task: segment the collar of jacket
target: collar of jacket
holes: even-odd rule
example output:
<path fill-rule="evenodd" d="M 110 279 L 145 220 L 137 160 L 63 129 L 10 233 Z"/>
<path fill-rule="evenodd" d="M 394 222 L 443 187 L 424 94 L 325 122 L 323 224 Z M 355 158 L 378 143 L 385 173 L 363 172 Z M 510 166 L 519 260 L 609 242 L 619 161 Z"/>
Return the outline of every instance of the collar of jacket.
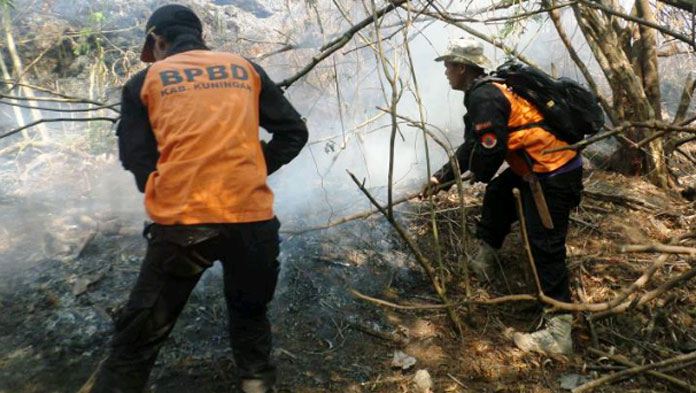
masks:
<path fill-rule="evenodd" d="M 179 38 L 175 39 L 167 53 L 167 57 L 171 56 L 188 51 L 193 50 L 209 50 L 209 48 L 201 42 L 198 42 L 184 36 Z"/>
<path fill-rule="evenodd" d="M 469 106 L 467 100 L 471 93 L 477 88 L 486 83 L 486 79 L 491 77 L 487 73 L 483 72 L 480 76 L 473 80 L 470 88 L 464 91 L 464 102 L 465 106 Z"/>

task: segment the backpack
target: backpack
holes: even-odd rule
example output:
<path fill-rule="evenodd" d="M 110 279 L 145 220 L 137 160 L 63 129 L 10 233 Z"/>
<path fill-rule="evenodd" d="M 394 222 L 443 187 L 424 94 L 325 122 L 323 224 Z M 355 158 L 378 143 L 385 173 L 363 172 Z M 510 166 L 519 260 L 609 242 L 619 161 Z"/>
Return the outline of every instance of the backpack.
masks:
<path fill-rule="evenodd" d="M 604 114 L 598 102 L 596 95 L 575 81 L 564 77 L 556 79 L 537 69 L 514 61 L 508 61 L 497 68 L 490 76 L 485 78 L 480 82 L 495 81 L 504 83 L 515 93 L 533 104 L 541 113 L 544 117 L 543 124 L 548 131 L 552 133 L 558 138 L 570 144 L 578 143 L 587 135 L 596 134 L 604 124 Z"/>

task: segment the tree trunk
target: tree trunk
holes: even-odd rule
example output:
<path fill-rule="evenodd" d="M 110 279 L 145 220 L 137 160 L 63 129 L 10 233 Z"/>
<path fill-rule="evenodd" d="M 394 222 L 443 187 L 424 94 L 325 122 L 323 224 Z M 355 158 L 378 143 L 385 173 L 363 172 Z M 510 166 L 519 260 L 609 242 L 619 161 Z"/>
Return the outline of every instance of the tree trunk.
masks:
<path fill-rule="evenodd" d="M 2 14 L 2 23 L 4 27 L 7 46 L 13 64 L 14 74 L 20 79 L 24 73 L 21 59 L 18 54 L 13 35 L 11 21 L 10 10 L 8 5 L 0 5 L 0 7 Z M 20 94 L 28 98 L 34 98 L 33 92 L 29 89 L 19 86 L 17 87 Z M 39 124 L 37 127 L 42 140 L 48 140 L 47 129 L 44 124 Z M 42 119 L 41 111 L 32 108 L 30 111 L 34 121 Z M 31 105 L 36 103 L 33 101 L 26 101 Z M 18 78 L 17 82 L 22 82 Z"/>
<path fill-rule="evenodd" d="M 655 29 L 640 24 L 639 28 L 641 39 L 641 54 L 640 59 L 644 89 L 653 110 L 655 120 L 662 120 L 662 110 L 659 75 L 657 52 L 657 41 Z M 665 188 L 669 187 L 670 183 L 670 176 L 665 162 L 664 145 L 664 138 L 658 138 L 649 144 L 648 149 L 649 153 L 648 166 L 649 176 L 652 183 Z M 648 0 L 636 0 L 636 10 L 639 17 L 649 22 L 657 23 L 655 15 Z M 653 133 L 657 130 L 647 130 Z"/>
<path fill-rule="evenodd" d="M 12 107 L 15 118 L 16 126 L 18 127 L 22 127 L 26 124 L 22 113 L 21 108 L 14 106 Z M 7 80 L 11 79 L 8 68 L 2 56 L 2 54 L 0 51 L 0 70 L 2 73 L 3 79 Z M 28 141 L 30 138 L 27 130 L 23 130 L 21 133 L 25 141 Z"/>
<path fill-rule="evenodd" d="M 694 73 L 690 72 L 687 77 L 686 81 L 684 82 L 684 86 L 680 100 L 678 108 L 676 111 L 675 116 L 673 120 L 673 124 L 678 124 L 685 120 L 688 109 L 692 100 L 693 93 L 696 86 L 696 78 L 694 78 Z"/>
<path fill-rule="evenodd" d="M 560 38 L 564 44 L 570 56 L 583 75 L 590 88 L 596 94 L 601 105 L 613 125 L 617 124 L 617 117 L 614 110 L 604 96 L 600 92 L 594 78 L 586 65 L 582 60 L 573 46 L 571 41 L 566 33 L 562 23 L 560 11 L 556 10 L 549 11 L 549 15 L 553 23 Z M 556 3 L 551 0 L 544 0 L 542 4 L 546 7 L 550 7 Z"/>
<path fill-rule="evenodd" d="M 641 26 L 637 29 L 624 27 L 616 20 L 600 11 L 576 4 L 573 8 L 580 27 L 612 90 L 614 108 L 621 121 L 636 121 L 643 122 L 661 118 L 661 108 L 657 62 L 655 30 Z M 665 186 L 669 184 L 664 157 L 664 143 L 659 139 L 649 145 L 647 152 L 629 147 L 619 152 L 611 164 L 612 169 L 632 175 L 649 175 L 650 180 L 656 185 Z M 643 4 L 636 4 L 636 14 L 642 18 L 654 21 L 655 17 L 647 0 L 636 0 Z M 629 140 L 638 141 L 648 136 L 651 130 L 637 130 L 624 134 Z M 626 46 L 626 35 L 636 33 L 638 39 L 634 46 Z M 600 0 L 605 7 L 612 7 L 611 0 Z"/>
<path fill-rule="evenodd" d="M 623 51 L 619 36 L 612 26 L 611 22 L 607 16 L 596 10 L 576 4 L 574 8 L 579 25 L 589 44 L 612 89 L 614 95 L 625 93 L 626 102 L 632 109 L 626 117 L 640 121 L 646 121 L 653 118 L 652 109 L 643 90 L 641 81 L 634 72 L 630 61 Z"/>

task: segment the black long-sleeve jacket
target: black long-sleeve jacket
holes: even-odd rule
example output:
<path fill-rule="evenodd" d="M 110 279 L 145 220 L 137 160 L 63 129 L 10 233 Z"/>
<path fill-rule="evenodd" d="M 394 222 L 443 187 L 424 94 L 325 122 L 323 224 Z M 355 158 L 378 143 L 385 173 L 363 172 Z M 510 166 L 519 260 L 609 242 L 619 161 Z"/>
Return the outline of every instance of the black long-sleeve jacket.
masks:
<path fill-rule="evenodd" d="M 560 140 L 543 126 L 543 116 L 536 107 L 510 90 L 506 85 L 496 82 L 481 80 L 475 82 L 473 87 L 465 93 L 465 105 L 468 111 L 464 117 L 465 129 L 465 141 L 455 152 L 461 173 L 470 170 L 477 181 L 488 182 L 496 173 L 504 161 L 508 163 L 514 173 L 521 176 L 530 171 L 537 173 L 550 173 L 561 168 L 578 154 L 573 150 L 565 150 L 544 154 L 544 151 L 566 146 L 566 142 Z M 448 163 L 433 175 L 442 183 L 454 180 L 454 173 L 449 163 Z"/>
<path fill-rule="evenodd" d="M 507 124 L 511 109 L 510 103 L 499 89 L 489 83 L 476 86 L 465 93 L 464 103 L 467 110 L 463 120 L 465 126 L 464 143 L 457 148 L 455 155 L 462 174 L 468 170 L 474 174 L 476 180 L 485 182 L 489 181 L 504 161 L 507 150 Z M 454 172 L 449 162 L 434 174 L 440 183 L 448 182 L 454 179 Z"/>

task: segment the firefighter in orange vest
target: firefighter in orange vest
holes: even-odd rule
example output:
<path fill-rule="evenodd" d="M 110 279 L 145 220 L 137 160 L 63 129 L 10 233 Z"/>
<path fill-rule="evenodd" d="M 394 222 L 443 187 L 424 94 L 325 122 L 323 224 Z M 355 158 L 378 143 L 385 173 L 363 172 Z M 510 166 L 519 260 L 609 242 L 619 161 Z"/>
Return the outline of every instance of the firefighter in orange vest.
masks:
<path fill-rule="evenodd" d="M 193 11 L 181 5 L 166 5 L 156 10 L 147 22 L 147 36 L 140 60 L 153 64 L 130 79 L 123 88 L 121 121 L 117 129 L 120 158 L 125 168 L 133 173 L 138 187 L 145 195 L 145 207 L 154 224 L 146 228 L 147 253 L 127 304 L 115 324 L 116 329 L 109 354 L 81 391 L 86 392 L 138 393 L 143 391 L 161 346 L 170 333 L 190 294 L 204 271 L 216 261 L 222 262 L 225 296 L 229 318 L 229 332 L 238 375 L 237 392 L 262 393 L 274 391 L 275 370 L 269 359 L 271 348 L 271 328 L 265 311 L 274 294 L 278 275 L 279 223 L 272 212 L 273 194 L 266 182 L 267 176 L 292 160 L 307 142 L 308 134 L 304 121 L 260 66 L 236 54 L 208 50 L 202 38 L 202 24 Z M 259 140 L 259 125 L 273 135 L 268 144 Z"/>
<path fill-rule="evenodd" d="M 473 272 L 484 279 L 494 273 L 497 266 L 497 253 L 517 216 L 512 188 L 518 188 L 521 193 L 531 249 L 544 293 L 552 298 L 566 302 L 571 302 L 565 246 L 570 210 L 579 204 L 582 190 L 582 157 L 572 149 L 543 155 L 542 151 L 568 145 L 544 128 L 542 115 L 532 104 L 515 94 L 503 84 L 484 80 L 487 71 L 492 69 L 491 62 L 484 56 L 482 44 L 474 40 L 462 38 L 451 42 L 446 54 L 435 60 L 444 62 L 446 69 L 445 74 L 453 90 L 465 91 L 465 141 L 455 152 L 461 173 L 469 170 L 477 181 L 488 183 L 484 197 L 481 220 L 477 228 L 478 246 L 468 263 Z M 572 317 L 569 313 L 549 318 L 545 329 L 529 334 L 516 333 L 514 337 L 515 344 L 523 350 L 550 353 L 571 354 L 572 350 L 571 329 Z M 544 224 L 528 181 L 533 175 L 541 186 L 552 225 Z M 431 192 L 437 185 L 453 180 L 454 174 L 450 164 L 445 164 L 430 180 L 424 192 Z M 505 161 L 509 167 L 494 177 Z"/>

